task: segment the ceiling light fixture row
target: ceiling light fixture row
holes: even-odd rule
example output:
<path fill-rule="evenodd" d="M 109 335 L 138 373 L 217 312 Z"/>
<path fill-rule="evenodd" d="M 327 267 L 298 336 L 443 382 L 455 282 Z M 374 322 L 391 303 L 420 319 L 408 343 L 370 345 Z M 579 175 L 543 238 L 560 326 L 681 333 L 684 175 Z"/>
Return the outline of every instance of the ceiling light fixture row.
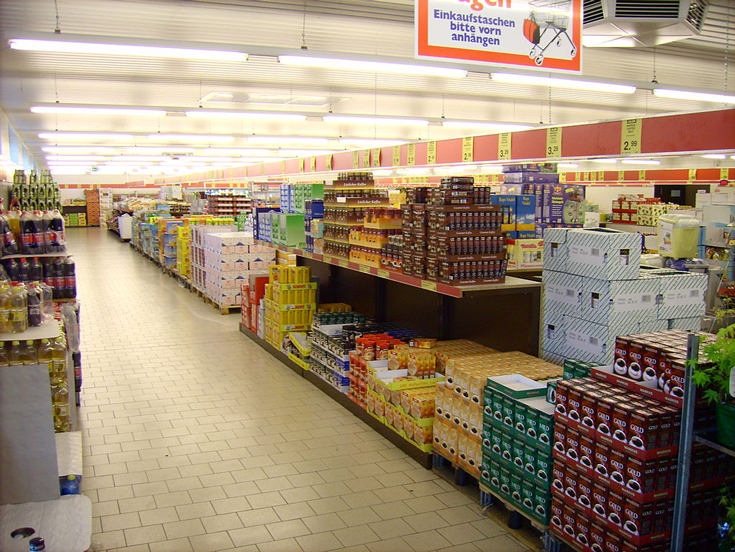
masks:
<path fill-rule="evenodd" d="M 468 70 L 454 67 L 442 67 L 417 63 L 403 63 L 388 61 L 283 54 L 275 51 L 266 51 L 261 48 L 218 44 L 187 43 L 185 48 L 181 43 L 149 40 L 147 45 L 136 44 L 134 39 L 116 38 L 114 44 L 109 37 L 78 35 L 57 35 L 46 33 L 26 33 L 25 37 L 9 38 L 10 49 L 63 53 L 171 58 L 231 62 L 246 62 L 249 54 L 239 49 L 244 48 L 275 57 L 284 65 L 380 73 L 442 77 L 447 78 L 462 78 L 467 76 Z M 636 86 L 614 83 L 501 72 L 490 72 L 491 79 L 498 82 L 567 88 L 577 90 L 630 94 L 637 90 Z M 735 104 L 735 95 L 691 91 L 668 88 L 650 87 L 655 95 L 670 98 L 718 103 Z"/>

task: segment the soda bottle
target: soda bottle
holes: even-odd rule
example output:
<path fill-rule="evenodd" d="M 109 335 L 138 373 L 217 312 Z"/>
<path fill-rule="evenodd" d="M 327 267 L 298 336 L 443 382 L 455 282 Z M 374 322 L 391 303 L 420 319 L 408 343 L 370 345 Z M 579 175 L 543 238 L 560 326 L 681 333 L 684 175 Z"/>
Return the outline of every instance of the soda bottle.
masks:
<path fill-rule="evenodd" d="M 57 252 L 62 253 L 66 251 L 64 224 L 63 216 L 58 210 L 54 210 L 51 214 L 48 227 L 47 234 L 50 246 L 49 252 Z"/>
<path fill-rule="evenodd" d="M 73 258 L 69 255 L 64 261 L 62 266 L 64 283 L 63 290 L 64 288 L 63 297 L 66 298 L 76 298 L 76 288 L 75 265 Z"/>
<path fill-rule="evenodd" d="M 57 240 L 55 237 L 55 232 L 51 228 L 54 217 L 52 212 L 47 210 L 42 214 L 42 224 L 44 235 L 44 241 L 47 253 L 53 253 L 58 252 L 58 245 Z"/>
<path fill-rule="evenodd" d="M 65 298 L 64 292 L 64 288 L 65 280 L 63 273 L 63 263 L 62 258 L 58 257 L 53 260 L 52 267 L 53 277 L 54 299 L 60 299 Z"/>
<path fill-rule="evenodd" d="M 22 249 L 23 253 L 31 253 L 35 251 L 34 243 L 35 237 L 35 225 L 30 212 L 24 211 L 20 217 L 20 232 Z"/>
<path fill-rule="evenodd" d="M 19 259 L 18 266 L 18 270 L 17 281 L 24 283 L 29 282 L 30 270 L 30 265 L 27 260 L 28 259 L 24 257 Z"/>
<path fill-rule="evenodd" d="M 54 316 L 53 293 L 53 288 L 44 282 L 39 284 L 39 288 L 42 294 L 42 302 L 41 302 L 43 317 L 44 320 L 50 320 Z"/>
<path fill-rule="evenodd" d="M 40 282 L 44 280 L 44 275 L 43 266 L 38 258 L 36 256 L 30 260 L 29 273 L 28 272 L 29 281 L 34 282 Z"/>
<path fill-rule="evenodd" d="M 46 238 L 47 227 L 50 220 L 46 219 L 41 211 L 37 211 L 33 214 L 36 224 L 36 234 L 37 254 L 44 254 L 48 252 Z"/>
<path fill-rule="evenodd" d="M 43 315 L 41 302 L 42 302 L 41 292 L 36 283 L 29 283 L 27 287 L 28 323 L 29 327 L 37 327 L 41 325 L 43 321 Z"/>
<path fill-rule="evenodd" d="M 6 216 L 11 230 L 14 235 L 16 242 L 21 242 L 20 219 L 20 213 L 12 208 L 6 212 Z"/>
<path fill-rule="evenodd" d="M 11 333 L 20 333 L 26 331 L 28 328 L 27 293 L 24 284 L 17 282 L 13 282 L 9 291 L 10 297 L 10 314 L 8 319 Z"/>
<path fill-rule="evenodd" d="M 37 363 L 47 367 L 50 377 L 54 376 L 53 375 L 53 366 L 52 349 L 50 343 L 48 339 L 42 339 L 39 343 L 37 349 Z"/>
<path fill-rule="evenodd" d="M 3 265 L 1 263 L 0 266 L 0 283 L 2 283 L 9 284 L 11 281 Z"/>
<path fill-rule="evenodd" d="M 11 281 L 19 281 L 19 264 L 17 259 L 7 259 L 2 262 Z"/>

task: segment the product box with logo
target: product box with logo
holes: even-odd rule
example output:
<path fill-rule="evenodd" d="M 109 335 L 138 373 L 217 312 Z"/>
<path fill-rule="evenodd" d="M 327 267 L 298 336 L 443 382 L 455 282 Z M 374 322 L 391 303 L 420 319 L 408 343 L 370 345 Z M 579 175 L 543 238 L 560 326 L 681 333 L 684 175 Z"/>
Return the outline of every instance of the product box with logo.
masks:
<path fill-rule="evenodd" d="M 583 286 L 580 304 L 579 317 L 600 324 L 614 325 L 621 320 L 653 320 L 657 318 L 657 298 L 659 290 L 659 283 L 656 278 L 642 277 L 634 280 L 602 280 L 591 278 L 582 278 Z"/>
<path fill-rule="evenodd" d="M 578 229 L 570 230 L 566 237 L 565 245 L 568 249 L 568 260 L 564 264 L 563 271 L 591 278 L 614 280 L 619 279 L 637 279 L 639 274 L 641 251 L 641 235 L 609 229 L 596 228 L 594 229 Z"/>
<path fill-rule="evenodd" d="M 584 279 L 578 276 L 556 271 L 550 270 L 549 271 L 545 265 L 543 273 L 544 294 L 543 311 L 544 315 L 551 314 L 563 314 L 579 316 L 580 310 L 580 298 L 582 294 L 584 285 Z M 544 247 L 547 252 L 550 248 Z"/>
<path fill-rule="evenodd" d="M 701 316 L 705 313 L 706 307 L 704 299 L 707 287 L 707 276 L 701 273 L 683 272 L 663 269 L 646 271 L 658 279 L 660 285 L 659 289 L 660 299 L 658 314 L 659 319 L 671 319 Z"/>
<path fill-rule="evenodd" d="M 567 264 L 568 258 L 568 238 L 570 229 L 566 228 L 550 228 L 546 227 L 543 234 L 544 246 L 543 256 L 544 262 L 544 271 L 569 272 Z"/>
<path fill-rule="evenodd" d="M 570 185 L 569 184 L 543 184 L 544 188 L 543 194 L 542 221 L 547 223 L 556 224 L 578 224 L 582 222 L 580 218 L 580 204 L 585 200 L 585 186 L 579 185 Z"/>
<path fill-rule="evenodd" d="M 628 319 L 616 320 L 609 325 L 598 324 L 590 321 L 572 317 L 565 317 L 565 349 L 559 353 L 565 352 L 569 358 L 574 358 L 582 361 L 609 364 L 613 362 L 615 354 L 615 344 L 617 336 L 631 334 L 645 331 L 658 321 L 648 321 L 640 322 Z"/>
<path fill-rule="evenodd" d="M 517 230 L 516 226 L 517 216 L 517 198 L 521 196 L 507 194 L 494 194 L 490 196 L 491 204 L 501 206 L 502 218 L 501 231 L 507 232 Z"/>
<path fill-rule="evenodd" d="M 520 231 L 535 231 L 536 207 L 536 196 L 528 194 L 517 195 L 516 204 L 516 229 Z"/>
<path fill-rule="evenodd" d="M 541 269 L 543 266 L 543 240 L 535 239 L 510 239 L 507 241 L 508 247 L 508 269 Z"/>

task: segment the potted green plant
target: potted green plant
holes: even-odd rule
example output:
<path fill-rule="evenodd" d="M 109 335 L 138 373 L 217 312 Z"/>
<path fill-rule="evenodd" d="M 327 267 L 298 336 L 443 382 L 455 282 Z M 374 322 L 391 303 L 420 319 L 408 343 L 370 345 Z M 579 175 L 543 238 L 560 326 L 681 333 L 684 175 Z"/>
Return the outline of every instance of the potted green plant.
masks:
<path fill-rule="evenodd" d="M 731 389 L 731 373 L 735 364 L 735 323 L 718 331 L 714 340 L 707 342 L 703 345 L 700 361 L 693 369 L 693 383 L 702 390 L 704 399 L 715 407 L 718 430 L 718 439 L 721 444 L 735 449 L 735 401 Z"/>
<path fill-rule="evenodd" d="M 720 544 L 717 552 L 730 552 L 735 550 L 735 498 L 731 495 L 729 487 L 725 486 L 720 490 L 720 503 L 722 515 L 719 527 Z"/>

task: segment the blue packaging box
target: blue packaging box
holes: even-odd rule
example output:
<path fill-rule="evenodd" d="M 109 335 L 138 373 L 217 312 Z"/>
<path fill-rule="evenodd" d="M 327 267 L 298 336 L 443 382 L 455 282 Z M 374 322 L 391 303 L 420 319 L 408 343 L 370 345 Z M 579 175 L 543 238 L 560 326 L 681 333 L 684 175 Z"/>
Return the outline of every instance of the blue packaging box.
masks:
<path fill-rule="evenodd" d="M 536 183 L 559 183 L 559 173 L 528 172 L 513 172 L 504 174 L 504 182 L 509 183 L 516 183 L 520 184 L 527 183 L 531 184 Z"/>
<path fill-rule="evenodd" d="M 520 231 L 526 231 L 535 230 L 536 199 L 536 195 L 526 194 L 516 196 L 516 229 Z"/>
<path fill-rule="evenodd" d="M 494 194 L 490 196 L 490 201 L 492 205 L 498 205 L 502 208 L 503 216 L 501 227 L 501 231 L 507 232 L 516 230 L 517 210 L 517 198 L 522 196 L 503 194 Z"/>

